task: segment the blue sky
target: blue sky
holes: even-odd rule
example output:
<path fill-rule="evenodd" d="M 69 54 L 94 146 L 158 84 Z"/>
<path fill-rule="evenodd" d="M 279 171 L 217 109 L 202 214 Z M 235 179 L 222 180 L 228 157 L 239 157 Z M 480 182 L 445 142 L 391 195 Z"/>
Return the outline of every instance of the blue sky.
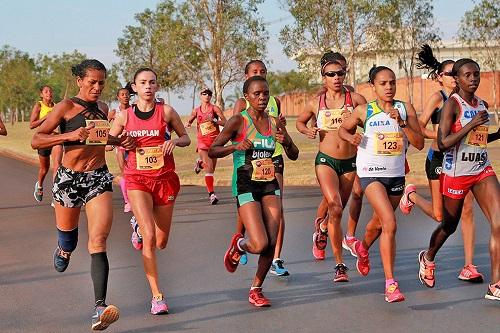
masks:
<path fill-rule="evenodd" d="M 100 59 L 107 67 L 118 61 L 113 51 L 116 47 L 116 43 L 126 25 L 135 25 L 134 14 L 142 11 L 147 8 L 154 8 L 159 0 L 87 0 L 83 1 L 69 0 L 21 0 L 17 1 L 4 1 L 0 13 L 0 46 L 7 45 L 29 53 L 34 56 L 39 53 L 50 54 L 59 54 L 63 52 L 71 52 L 76 49 L 90 57 Z M 273 60 L 268 66 L 270 70 L 288 70 L 296 68 L 296 64 L 287 58 L 282 51 L 282 47 L 278 40 L 279 32 L 284 25 L 294 22 L 289 13 L 281 8 L 279 0 L 265 0 L 264 4 L 258 10 L 266 22 L 275 22 L 268 25 L 268 29 L 271 37 L 268 45 L 268 58 Z M 434 4 L 436 21 L 444 40 L 454 39 L 460 19 L 465 11 L 473 7 L 472 1 L 454 0 L 436 0 Z M 189 100 L 178 100 L 174 98 L 172 104 L 190 105 Z"/>

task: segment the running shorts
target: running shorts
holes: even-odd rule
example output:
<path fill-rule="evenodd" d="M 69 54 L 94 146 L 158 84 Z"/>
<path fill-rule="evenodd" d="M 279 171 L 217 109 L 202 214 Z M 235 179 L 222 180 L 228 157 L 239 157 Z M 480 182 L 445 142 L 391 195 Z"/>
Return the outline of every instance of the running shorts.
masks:
<path fill-rule="evenodd" d="M 444 156 L 443 152 L 437 151 L 432 150 L 434 149 L 429 149 L 429 150 L 425 163 L 425 169 L 428 180 L 439 180 L 442 170 L 442 164 Z"/>
<path fill-rule="evenodd" d="M 364 192 L 370 183 L 378 182 L 382 184 L 386 190 L 387 194 L 391 196 L 399 196 L 403 194 L 405 185 L 405 177 L 360 177 L 360 184 Z"/>
<path fill-rule="evenodd" d="M 277 155 L 279 156 L 272 157 L 272 160 L 274 165 L 275 173 L 283 175 L 284 171 L 284 160 L 282 155 Z"/>
<path fill-rule="evenodd" d="M 239 194 L 236 196 L 237 202 L 237 206 L 238 208 L 244 205 L 245 204 L 252 202 L 261 202 L 263 197 L 266 196 L 271 195 L 280 196 L 281 194 L 279 189 L 276 190 L 267 192 L 260 192 L 254 193 L 250 192 Z"/>
<path fill-rule="evenodd" d="M 169 171 L 157 177 L 149 177 L 137 174 L 125 175 L 126 185 L 127 191 L 133 190 L 137 190 L 150 193 L 152 197 L 154 206 L 162 206 L 172 204 L 174 203 L 180 190 L 180 183 L 179 178 L 174 171 Z"/>
<path fill-rule="evenodd" d="M 216 137 L 198 137 L 197 140 L 197 151 L 200 150 L 209 150 L 210 148 L 210 147 L 215 140 Z"/>
<path fill-rule="evenodd" d="M 59 167 L 56 174 L 52 191 L 54 200 L 59 203 L 64 207 L 74 208 L 81 207 L 97 196 L 106 192 L 112 192 L 112 183 L 113 177 L 105 164 L 103 167 L 92 171 L 84 172 L 78 172 L 62 166 Z"/>
<path fill-rule="evenodd" d="M 464 199 L 467 194 L 473 186 L 485 178 L 491 176 L 496 176 L 495 172 L 490 165 L 484 169 L 480 174 L 474 175 L 461 176 L 453 177 L 442 173 L 440 177 L 441 193 L 443 195 L 456 200 Z"/>
<path fill-rule="evenodd" d="M 318 151 L 315 161 L 315 166 L 324 165 L 328 166 L 334 170 L 339 177 L 343 174 L 351 172 L 356 171 L 356 156 L 352 157 L 353 158 L 343 160 L 334 158 L 328 155 Z"/>
<path fill-rule="evenodd" d="M 53 148 L 48 148 L 46 149 L 38 149 L 37 152 L 38 150 L 38 155 L 42 156 L 43 157 L 49 157 L 51 155 L 52 149 Z"/>

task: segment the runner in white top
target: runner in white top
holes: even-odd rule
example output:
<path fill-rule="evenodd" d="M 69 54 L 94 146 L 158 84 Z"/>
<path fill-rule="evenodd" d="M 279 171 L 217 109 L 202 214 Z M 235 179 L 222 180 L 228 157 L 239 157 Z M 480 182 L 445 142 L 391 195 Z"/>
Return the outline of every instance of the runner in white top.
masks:
<path fill-rule="evenodd" d="M 394 72 L 385 66 L 373 67 L 368 76 L 378 98 L 374 101 L 357 107 L 352 115 L 344 121 L 339 130 L 339 137 L 359 147 L 358 148 L 356 163 L 361 185 L 376 215 L 367 225 L 363 241 L 355 241 L 355 251 L 357 255 L 357 268 L 360 274 L 367 275 L 370 269 L 368 250 L 375 240 L 380 237 L 380 251 L 385 277 L 385 301 L 390 302 L 399 302 L 405 299 L 404 295 L 400 292 L 398 284 L 393 275 L 396 245 L 395 235 L 397 227 L 394 211 L 398 204 L 404 189 L 405 177 L 405 159 L 408 142 L 420 150 L 424 147 L 424 141 L 413 106 L 408 103 L 394 100 L 396 89 L 396 80 Z M 357 126 L 364 127 L 364 134 L 356 133 Z"/>

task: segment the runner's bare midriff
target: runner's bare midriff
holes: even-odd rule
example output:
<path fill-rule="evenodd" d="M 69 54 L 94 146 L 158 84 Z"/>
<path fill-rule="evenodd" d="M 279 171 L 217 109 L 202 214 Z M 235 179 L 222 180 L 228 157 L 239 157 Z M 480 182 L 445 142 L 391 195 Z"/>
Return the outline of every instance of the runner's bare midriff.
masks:
<path fill-rule="evenodd" d="M 62 162 L 62 165 L 67 168 L 79 172 L 86 172 L 95 170 L 100 168 L 106 164 L 105 153 L 105 146 L 88 146 L 83 145 L 79 146 L 66 146 L 65 149 Z"/>
<path fill-rule="evenodd" d="M 337 159 L 348 159 L 354 157 L 356 154 L 356 147 L 352 145 L 348 142 L 341 139 L 338 135 L 338 131 L 323 131 L 319 131 L 320 139 L 319 151 Z"/>

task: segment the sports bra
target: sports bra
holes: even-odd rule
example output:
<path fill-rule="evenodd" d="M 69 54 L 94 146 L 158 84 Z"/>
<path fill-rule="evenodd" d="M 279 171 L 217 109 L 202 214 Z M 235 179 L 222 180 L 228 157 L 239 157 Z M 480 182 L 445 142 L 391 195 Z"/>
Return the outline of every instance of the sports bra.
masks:
<path fill-rule="evenodd" d="M 439 124 L 441 115 L 442 107 L 440 108 L 435 108 L 431 116 L 431 123 L 434 124 Z M 444 91 L 440 89 L 440 93 L 442 97 L 442 104 L 444 107 L 444 103 L 447 101 L 448 97 Z"/>

